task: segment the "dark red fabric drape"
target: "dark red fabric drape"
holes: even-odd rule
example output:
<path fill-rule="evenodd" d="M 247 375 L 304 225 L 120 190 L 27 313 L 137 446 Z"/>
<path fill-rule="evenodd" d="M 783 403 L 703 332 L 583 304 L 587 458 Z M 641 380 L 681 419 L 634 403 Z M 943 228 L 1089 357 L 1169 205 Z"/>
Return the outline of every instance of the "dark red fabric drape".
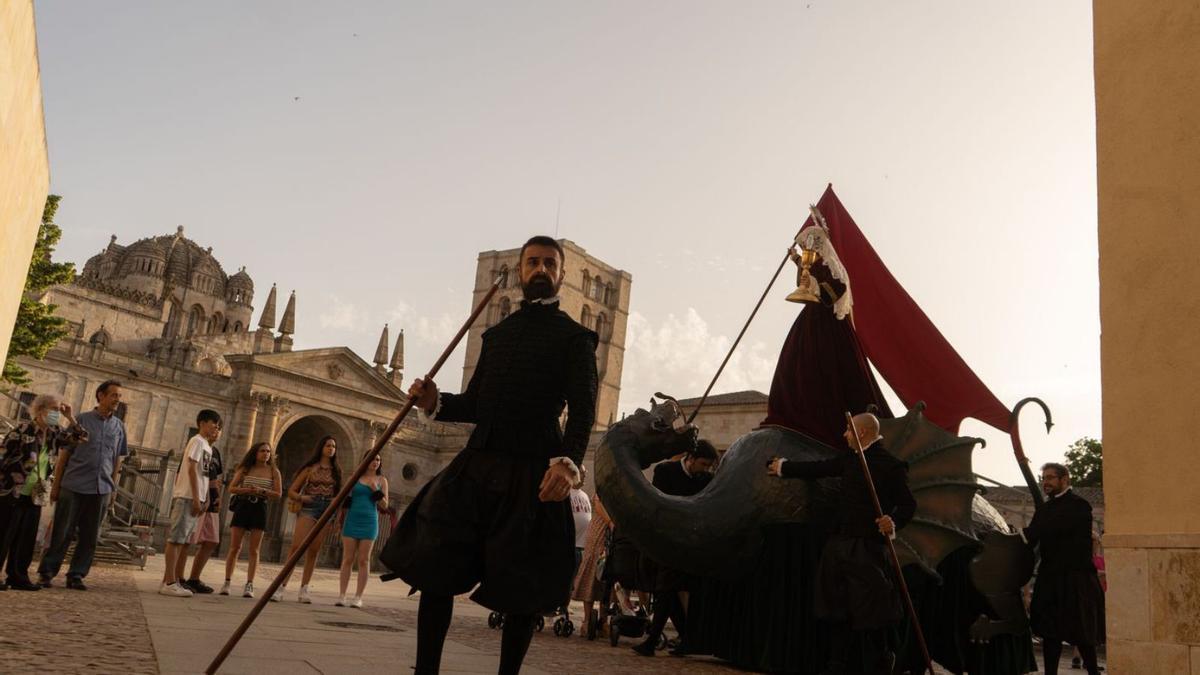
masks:
<path fill-rule="evenodd" d="M 907 407 L 924 400 L 926 417 L 939 426 L 956 434 L 963 418 L 972 417 L 1008 433 L 1010 412 L 969 367 L 892 275 L 852 219 L 830 185 L 817 205 L 829 228 L 833 245 L 849 276 L 854 302 L 852 313 L 855 333 L 866 356 Z"/>

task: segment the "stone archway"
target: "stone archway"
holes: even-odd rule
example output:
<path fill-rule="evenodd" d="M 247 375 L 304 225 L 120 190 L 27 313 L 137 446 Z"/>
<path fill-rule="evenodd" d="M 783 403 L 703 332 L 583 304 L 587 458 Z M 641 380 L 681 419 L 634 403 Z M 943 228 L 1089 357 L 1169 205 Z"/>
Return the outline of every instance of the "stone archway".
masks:
<path fill-rule="evenodd" d="M 268 513 L 267 528 L 261 551 L 265 561 L 281 562 L 286 556 L 297 516 L 285 508 L 287 491 L 299 470 L 315 453 L 318 442 L 325 436 L 334 436 L 338 445 L 337 461 L 344 475 L 352 470 L 354 453 L 353 438 L 338 421 L 323 415 L 314 414 L 298 416 L 285 427 L 275 443 L 276 462 L 284 482 L 282 498 L 271 504 Z M 319 564 L 337 564 L 340 554 L 337 545 L 337 536 L 330 536 L 328 541 L 322 543 L 322 552 Z"/>

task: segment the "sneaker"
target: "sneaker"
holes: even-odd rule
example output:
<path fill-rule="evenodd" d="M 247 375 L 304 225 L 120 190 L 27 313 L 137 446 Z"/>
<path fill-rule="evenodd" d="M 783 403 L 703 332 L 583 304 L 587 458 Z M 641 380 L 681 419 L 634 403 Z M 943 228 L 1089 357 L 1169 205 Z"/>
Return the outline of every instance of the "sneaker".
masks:
<path fill-rule="evenodd" d="M 213 593 L 214 589 L 198 579 L 190 579 L 185 582 L 186 588 L 187 588 L 197 594 L 209 594 Z"/>
<path fill-rule="evenodd" d="M 346 607 L 346 596 L 342 595 L 339 595 L 336 603 L 332 603 L 334 607 Z"/>
<path fill-rule="evenodd" d="M 282 602 L 284 595 L 284 591 L 281 586 L 274 594 L 271 598 L 271 602 Z"/>
<path fill-rule="evenodd" d="M 299 592 L 298 597 L 298 602 L 305 604 L 311 604 L 312 600 L 309 591 L 307 587 L 302 587 Z"/>
<path fill-rule="evenodd" d="M 169 584 L 163 583 L 158 592 L 161 595 L 176 597 L 193 597 L 193 592 L 184 587 L 180 582 Z"/>
<path fill-rule="evenodd" d="M 247 598 L 254 598 L 253 585 L 251 582 L 247 582 L 244 587 L 243 593 L 242 597 Z"/>
<path fill-rule="evenodd" d="M 363 603 L 362 598 L 356 596 L 352 601 L 349 606 L 355 608 L 363 608 Z"/>
<path fill-rule="evenodd" d="M 231 580 L 226 579 L 220 589 L 219 594 L 223 596 L 228 596 L 230 593 Z"/>

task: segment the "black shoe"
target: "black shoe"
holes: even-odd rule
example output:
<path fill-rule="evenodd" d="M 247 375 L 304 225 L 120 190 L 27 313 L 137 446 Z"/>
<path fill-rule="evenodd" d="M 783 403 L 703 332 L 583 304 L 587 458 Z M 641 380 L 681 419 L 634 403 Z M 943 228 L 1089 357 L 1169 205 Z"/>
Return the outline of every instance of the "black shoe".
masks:
<path fill-rule="evenodd" d="M 642 656 L 651 657 L 655 655 L 657 640 L 646 639 L 647 640 L 631 648 L 634 652 Z"/>
<path fill-rule="evenodd" d="M 48 588 L 52 587 L 52 578 L 48 576 L 44 575 L 39 575 L 37 583 L 43 588 Z"/>
<path fill-rule="evenodd" d="M 73 590 L 84 591 L 88 590 L 88 588 L 80 578 L 73 578 L 69 577 L 66 583 L 66 587 Z"/>
<path fill-rule="evenodd" d="M 11 582 L 7 585 L 11 590 L 26 591 L 40 591 L 42 587 L 39 585 L 26 580 L 27 581 Z"/>
<path fill-rule="evenodd" d="M 213 588 L 205 584 L 198 579 L 190 579 L 185 581 L 181 582 L 185 587 L 197 594 L 210 594 L 214 592 Z"/>

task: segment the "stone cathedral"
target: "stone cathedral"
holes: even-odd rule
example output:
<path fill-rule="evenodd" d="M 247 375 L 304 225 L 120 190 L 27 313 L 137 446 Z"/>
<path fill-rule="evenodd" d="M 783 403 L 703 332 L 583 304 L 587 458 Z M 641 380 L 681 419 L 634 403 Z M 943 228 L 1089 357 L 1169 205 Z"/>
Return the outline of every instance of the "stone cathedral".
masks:
<path fill-rule="evenodd" d="M 167 465 L 172 481 L 179 453 L 193 432 L 196 413 L 205 407 L 219 411 L 226 422 L 219 444 L 228 475 L 253 442 L 268 441 L 276 448 L 278 465 L 286 483 L 325 434 L 337 438 L 342 471 L 353 468 L 405 402 L 404 379 L 403 331 L 391 346 L 386 325 L 371 364 L 346 347 L 293 350 L 297 297 L 292 293 L 279 316 L 277 290 L 272 285 L 254 323 L 255 283 L 243 266 L 231 276 L 209 249 L 187 238 L 181 226 L 174 234 L 147 238 L 122 246 L 114 236 L 103 250 L 86 262 L 74 282 L 50 288 L 39 300 L 57 305 L 57 314 L 69 321 L 73 331 L 42 360 L 20 359 L 33 381 L 15 394 L 26 402 L 38 393 L 58 393 L 77 410 L 92 409 L 96 385 L 110 378 L 123 382 L 125 394 L 119 414 L 124 420 L 135 465 L 145 469 Z M 596 432 L 602 431 L 615 414 L 628 304 L 629 275 L 605 265 L 566 240 L 569 268 L 588 271 L 588 279 L 563 284 L 571 301 L 563 307 L 606 337 L 600 355 L 604 383 Z M 410 414 L 383 454 L 393 504 L 402 509 L 466 442 L 470 426 L 424 421 Z M 277 560 L 285 550 L 295 518 L 278 501 L 272 504 L 262 552 L 265 560 Z M 516 250 L 497 257 L 492 251 L 479 256 L 477 279 L 499 272 L 498 260 L 517 257 Z M 490 325 L 504 316 L 513 302 L 510 289 L 496 298 L 483 320 Z M 477 326 L 466 343 L 468 377 L 482 326 Z M 15 420 L 23 414 L 17 402 L 0 398 L 0 412 Z M 593 299 L 587 308 L 573 300 L 586 293 Z M 159 505 L 165 514 L 167 494 Z"/>

